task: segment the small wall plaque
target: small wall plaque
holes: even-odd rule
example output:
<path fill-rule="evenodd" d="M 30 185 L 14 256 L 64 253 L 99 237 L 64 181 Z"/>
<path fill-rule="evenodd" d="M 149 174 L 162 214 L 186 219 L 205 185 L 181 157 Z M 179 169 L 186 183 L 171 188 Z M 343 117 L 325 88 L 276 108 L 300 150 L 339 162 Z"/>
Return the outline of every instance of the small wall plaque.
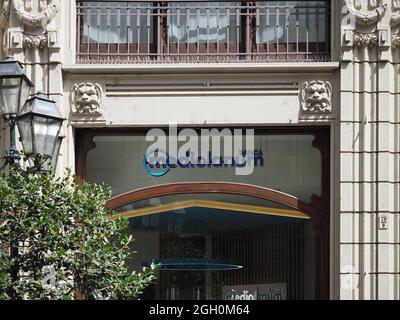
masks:
<path fill-rule="evenodd" d="M 379 219 L 379 230 L 387 230 L 388 228 L 388 219 L 387 215 L 380 215 L 378 219 Z"/>

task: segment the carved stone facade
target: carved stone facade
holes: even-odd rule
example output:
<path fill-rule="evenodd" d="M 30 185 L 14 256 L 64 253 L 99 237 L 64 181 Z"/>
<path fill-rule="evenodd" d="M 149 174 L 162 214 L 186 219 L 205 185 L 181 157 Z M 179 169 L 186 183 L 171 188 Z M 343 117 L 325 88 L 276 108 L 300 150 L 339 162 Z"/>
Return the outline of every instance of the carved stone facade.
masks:
<path fill-rule="evenodd" d="M 340 237 L 340 245 L 341 299 L 400 299 L 400 271 L 398 262 L 400 249 L 399 226 L 400 220 L 399 193 L 400 178 L 398 169 L 400 165 L 400 120 L 398 111 L 400 91 L 399 83 L 400 43 L 399 37 L 400 9 L 400 0 L 364 1 L 356 1 L 346 0 L 342 18 L 341 94 L 341 105 L 340 118 L 341 128 L 340 161 L 341 170 L 340 185 L 341 194 L 340 217 L 341 232 Z"/>

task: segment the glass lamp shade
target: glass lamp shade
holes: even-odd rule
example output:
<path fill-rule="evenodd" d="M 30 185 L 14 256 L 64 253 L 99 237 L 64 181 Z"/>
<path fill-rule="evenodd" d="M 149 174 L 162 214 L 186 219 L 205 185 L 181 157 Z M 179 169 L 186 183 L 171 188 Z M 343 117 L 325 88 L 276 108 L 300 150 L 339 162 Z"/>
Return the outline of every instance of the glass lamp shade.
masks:
<path fill-rule="evenodd" d="M 56 170 L 60 153 L 62 142 L 65 137 L 63 136 L 59 136 L 55 143 L 55 147 L 53 151 L 53 155 L 52 155 L 51 159 L 49 159 L 43 164 L 43 168 L 44 170 L 48 170 L 53 169 L 51 170 Z"/>
<path fill-rule="evenodd" d="M 56 106 L 55 102 L 46 98 L 42 94 L 38 94 L 27 101 L 17 117 L 17 121 L 22 143 L 25 153 L 29 156 L 40 154 L 52 158 L 56 149 L 61 128 L 64 120 Z"/>
<path fill-rule="evenodd" d="M 19 111 L 29 96 L 30 91 L 33 86 L 32 82 L 27 77 L 24 73 L 21 64 L 10 57 L 1 62 L 0 63 L 0 113 L 3 115 L 17 115 Z"/>
<path fill-rule="evenodd" d="M 59 158 L 62 142 L 65 137 L 63 136 L 59 136 L 56 142 L 56 143 L 53 154 L 52 158 L 50 163 L 49 163 L 54 170 L 57 168 L 58 158 Z"/>

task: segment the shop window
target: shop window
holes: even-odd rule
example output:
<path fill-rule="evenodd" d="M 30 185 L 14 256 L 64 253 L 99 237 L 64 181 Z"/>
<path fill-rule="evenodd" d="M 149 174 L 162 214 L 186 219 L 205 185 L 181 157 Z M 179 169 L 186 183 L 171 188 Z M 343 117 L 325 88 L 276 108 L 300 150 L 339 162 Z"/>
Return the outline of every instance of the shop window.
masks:
<path fill-rule="evenodd" d="M 320 283 L 321 258 L 320 253 L 320 238 L 313 228 L 314 221 L 304 213 L 272 202 L 244 196 L 234 196 L 226 194 L 188 194 L 154 198 L 126 205 L 117 209 L 119 214 L 129 218 L 129 227 L 127 231 L 136 238 L 132 250 L 138 251 L 130 265 L 131 270 L 138 270 L 154 261 L 160 265 L 156 283 L 146 291 L 144 299 L 193 300 L 268 300 L 319 299 L 321 290 Z"/>
<path fill-rule="evenodd" d="M 109 184 L 115 196 L 106 205 L 115 211 L 115 216 L 123 216 L 129 219 L 128 233 L 132 233 L 136 240 L 132 249 L 139 252 L 130 263 L 131 270 L 138 270 L 154 261 L 161 265 L 156 282 L 145 294 L 145 299 L 247 299 L 270 300 L 297 299 L 327 299 L 329 295 L 329 171 L 329 130 L 322 128 L 268 128 L 255 130 L 254 147 L 262 156 L 250 175 L 236 175 L 234 166 L 216 165 L 205 166 L 189 165 L 172 167 L 161 175 L 153 174 L 165 170 L 164 163 L 148 168 L 147 153 L 150 141 L 146 141 L 146 132 L 138 130 L 77 130 L 77 180 Z M 230 140 L 221 139 L 217 149 L 223 151 Z M 186 131 L 195 134 L 201 133 L 199 129 Z M 178 143 L 178 149 L 188 140 Z"/>

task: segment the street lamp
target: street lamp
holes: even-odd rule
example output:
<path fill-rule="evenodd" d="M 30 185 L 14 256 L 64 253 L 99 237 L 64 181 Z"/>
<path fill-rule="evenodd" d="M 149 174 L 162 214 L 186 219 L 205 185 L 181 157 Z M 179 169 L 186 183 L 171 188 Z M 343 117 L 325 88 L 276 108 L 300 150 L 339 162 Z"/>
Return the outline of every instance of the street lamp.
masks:
<path fill-rule="evenodd" d="M 6 164 L 17 165 L 20 158 L 16 148 L 15 129 L 15 118 L 28 97 L 33 84 L 25 74 L 22 65 L 11 57 L 7 57 L 4 61 L 0 62 L 0 112 L 6 124 L 9 124 L 10 128 L 10 147 L 6 157 Z"/>
<path fill-rule="evenodd" d="M 59 138 L 62 124 L 65 119 L 61 115 L 56 105 L 56 102 L 45 97 L 45 96 L 42 92 L 38 92 L 35 96 L 27 100 L 17 116 L 16 120 L 18 125 L 21 140 L 25 154 L 29 157 L 33 157 L 39 154 L 43 156 L 45 160 L 58 156 L 54 154 L 57 148 L 58 150 L 61 142 Z"/>
<path fill-rule="evenodd" d="M 32 98 L 28 99 L 33 84 L 25 74 L 22 65 L 11 57 L 7 57 L 4 61 L 0 62 L 0 112 L 6 124 L 10 125 L 10 148 L 6 155 L 6 162 L 2 169 L 8 164 L 18 166 L 20 157 L 17 148 L 16 150 L 15 126 L 18 125 L 20 137 L 25 154 L 30 158 L 43 160 L 38 169 L 43 169 L 47 166 L 56 164 L 62 140 L 60 133 L 63 121 L 65 120 L 61 115 L 56 105 L 55 101 L 48 99 L 43 93 L 39 92 Z M 51 158 L 51 161 L 46 161 Z"/>
<path fill-rule="evenodd" d="M 0 112 L 6 120 L 10 120 L 17 115 L 19 111 L 29 96 L 30 91 L 33 86 L 33 84 L 25 74 L 22 65 L 11 57 L 7 57 L 4 61 L 0 62 Z"/>

